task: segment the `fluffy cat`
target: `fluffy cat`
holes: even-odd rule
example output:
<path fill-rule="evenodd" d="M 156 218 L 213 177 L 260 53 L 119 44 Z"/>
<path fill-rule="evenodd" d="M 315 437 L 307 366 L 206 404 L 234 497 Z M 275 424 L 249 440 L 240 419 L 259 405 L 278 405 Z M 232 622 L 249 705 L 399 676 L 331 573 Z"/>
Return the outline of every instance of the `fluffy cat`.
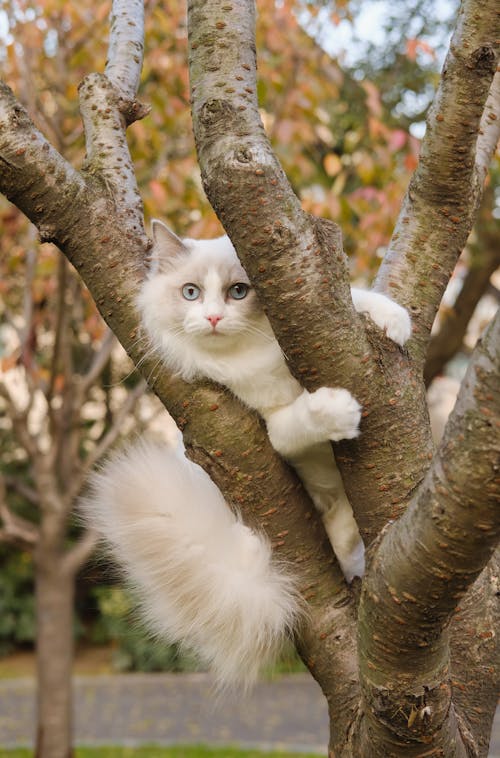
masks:
<path fill-rule="evenodd" d="M 185 458 L 180 441 L 163 446 L 138 444 L 123 453 L 94 478 L 86 507 L 92 522 L 106 538 L 143 596 L 145 613 L 153 628 L 192 647 L 214 670 L 221 684 L 242 680 L 247 684 L 255 678 L 260 664 L 271 657 L 299 614 L 300 604 L 288 571 L 273 562 L 266 539 L 243 526 L 232 514 L 208 476 Z M 346 389 L 322 387 L 311 393 L 303 389 L 287 368 L 285 359 L 228 236 L 212 240 L 180 239 L 159 220 L 153 220 L 153 268 L 137 299 L 144 329 L 168 368 L 189 381 L 202 376 L 223 384 L 264 418 L 272 446 L 294 466 L 317 508 L 347 581 L 364 572 L 364 547 L 335 462 L 330 441 L 356 437 L 359 432 L 360 406 Z M 396 342 L 402 346 L 412 331 L 407 311 L 383 295 L 352 288 L 355 309 L 365 313 Z"/>
<path fill-rule="evenodd" d="M 359 433 L 360 406 L 347 390 L 323 387 L 311 393 L 303 389 L 289 371 L 282 352 L 228 236 L 212 240 L 180 239 L 161 222 L 154 219 L 152 226 L 154 242 L 154 269 L 141 291 L 138 302 L 144 328 L 168 367 L 189 381 L 199 377 L 206 377 L 225 385 L 241 400 L 264 418 L 272 445 L 297 471 L 322 516 L 330 541 L 347 579 L 362 575 L 364 567 L 363 545 L 335 463 L 330 441 L 353 438 Z M 383 295 L 352 288 L 352 297 L 356 309 L 366 313 L 401 346 L 411 334 L 411 324 L 407 311 Z"/>

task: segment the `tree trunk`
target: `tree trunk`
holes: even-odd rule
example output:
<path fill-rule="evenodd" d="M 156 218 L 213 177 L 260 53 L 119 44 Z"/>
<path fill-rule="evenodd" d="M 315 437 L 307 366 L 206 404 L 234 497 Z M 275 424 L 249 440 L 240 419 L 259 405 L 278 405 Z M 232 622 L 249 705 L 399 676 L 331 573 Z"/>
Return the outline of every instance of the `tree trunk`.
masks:
<path fill-rule="evenodd" d="M 36 758 L 70 758 L 74 755 L 72 747 L 72 694 L 71 671 L 73 656 L 73 619 L 74 577 L 71 571 L 62 570 L 60 554 L 38 556 L 38 569 L 36 573 L 37 655 L 37 698 L 38 722 L 35 754 Z"/>

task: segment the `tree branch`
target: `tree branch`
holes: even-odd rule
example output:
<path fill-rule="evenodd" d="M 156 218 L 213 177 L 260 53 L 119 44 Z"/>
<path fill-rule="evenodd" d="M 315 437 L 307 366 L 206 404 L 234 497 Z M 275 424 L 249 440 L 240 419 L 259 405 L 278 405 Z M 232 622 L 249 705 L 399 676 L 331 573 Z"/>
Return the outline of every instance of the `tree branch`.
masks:
<path fill-rule="evenodd" d="M 32 551 L 38 540 L 38 531 L 34 525 L 28 520 L 21 517 L 13 513 L 9 508 L 6 501 L 6 494 L 4 477 L 0 475 L 0 519 L 2 526 L 0 529 L 0 541 L 11 542 L 21 545 L 25 549 Z"/>
<path fill-rule="evenodd" d="M 49 383 L 46 396 L 49 412 L 51 432 L 55 428 L 57 412 L 54 412 L 52 401 L 58 372 L 60 368 L 61 358 L 61 350 L 63 338 L 63 332 L 66 327 L 66 319 L 67 315 L 66 302 L 66 292 L 68 269 L 68 265 L 66 260 L 63 256 L 59 256 L 58 260 L 57 277 L 57 293 L 56 314 L 54 334 L 54 343 L 51 358 L 50 374 Z"/>
<path fill-rule="evenodd" d="M 320 222 L 304 212 L 273 152 L 261 122 L 256 95 L 255 27 L 254 3 L 237 1 L 230 6 L 222 0 L 193 0 L 188 9 L 189 54 L 193 125 L 204 187 L 211 203 L 229 234 L 266 310 L 274 331 L 288 358 L 292 372 L 300 379 L 314 381 L 317 374 L 316 363 L 327 364 L 324 373 L 339 372 L 339 363 L 351 367 L 370 350 L 361 319 L 355 314 L 349 294 L 347 262 L 343 252 L 340 232 L 335 225 Z M 339 348 L 334 359 L 328 347 L 334 331 Z M 317 360 L 319 348 L 321 361 Z"/>
<path fill-rule="evenodd" d="M 482 187 L 487 173 L 490 167 L 492 157 L 497 147 L 500 137 L 500 72 L 497 70 L 492 82 L 481 120 L 476 149 L 476 181 L 478 186 Z"/>
<path fill-rule="evenodd" d="M 99 349 L 94 356 L 91 365 L 88 370 L 80 379 L 78 389 L 83 398 L 89 390 L 94 384 L 103 371 L 109 360 L 113 349 L 117 343 L 113 333 L 108 327 Z"/>
<path fill-rule="evenodd" d="M 338 227 L 304 213 L 271 149 L 260 120 L 257 101 L 253 2 L 192 1 L 188 10 L 189 54 L 194 132 L 205 191 L 230 236 L 255 287 L 292 371 L 306 389 L 338 385 L 348 388 L 365 407 L 360 440 L 336 446 L 337 461 L 363 537 L 369 544 L 390 517 L 397 517 L 422 478 L 432 446 L 420 378 L 399 349 L 354 312 L 349 292 L 347 268 Z"/>
<path fill-rule="evenodd" d="M 122 111 L 122 102 L 119 95 L 105 75 L 95 73 L 89 75 L 84 79 L 79 88 L 80 102 L 80 109 L 84 126 L 86 147 L 86 155 L 84 170 L 92 174 L 97 174 L 104 183 L 117 210 L 123 214 L 133 215 L 137 229 L 142 229 L 143 221 L 142 201 L 138 191 L 134 170 L 127 144 L 125 134 L 126 121 Z"/>
<path fill-rule="evenodd" d="M 33 505 L 39 505 L 39 496 L 35 489 L 29 486 L 24 480 L 17 477 L 6 474 L 4 477 L 5 485 L 19 493 L 21 496 Z"/>
<path fill-rule="evenodd" d="M 429 734 L 433 734 L 433 745 L 450 755 L 456 736 L 448 678 L 448 639 L 445 629 L 456 606 L 488 562 L 500 538 L 500 480 L 499 476 L 500 440 L 498 436 L 500 399 L 500 312 L 474 352 L 454 410 L 447 425 L 442 442 L 424 482 L 404 516 L 388 530 L 380 545 L 365 583 L 360 606 L 361 662 L 364 696 L 367 702 L 370 737 L 374 755 L 389 754 L 388 746 L 395 735 L 414 750 L 407 755 L 417 755 Z M 391 727 L 387 726 L 389 713 L 395 714 L 399 708 L 402 715 Z M 405 719 L 403 715 L 414 711 L 425 714 L 418 720 Z"/>
<path fill-rule="evenodd" d="M 26 214 L 39 229 L 42 241 L 51 241 L 58 235 L 65 238 L 73 225 L 68 218 L 75 215 L 75 210 L 84 215 L 86 206 L 86 186 L 82 177 L 46 140 L 32 123 L 23 107 L 15 98 L 11 90 L 4 82 L 0 81 L 0 188 L 7 198 Z"/>
<path fill-rule="evenodd" d="M 75 475 L 66 495 L 66 500 L 68 505 L 72 504 L 80 492 L 89 473 L 96 463 L 102 459 L 116 441 L 122 430 L 123 424 L 139 399 L 145 392 L 147 384 L 143 378 L 134 388 L 133 390 L 129 391 L 126 398 L 115 417 L 111 426 L 84 462 L 79 472 Z"/>
<path fill-rule="evenodd" d="M 111 25 L 108 49 L 108 58 L 104 73 L 115 89 L 128 104 L 127 109 L 136 111 L 135 116 L 132 120 L 127 119 L 127 124 L 146 115 L 149 110 L 138 104 L 135 100 L 139 85 L 143 62 L 144 46 L 144 0 L 114 0 L 111 15 Z M 137 112 L 140 107 L 142 112 Z"/>
<path fill-rule="evenodd" d="M 459 293 L 452 307 L 445 312 L 439 332 L 431 338 L 428 348 L 424 370 L 424 379 L 427 386 L 462 346 L 469 322 L 479 301 L 487 290 L 491 276 L 500 265 L 500 255 L 499 236 L 497 227 L 498 222 L 492 218 L 491 212 L 494 201 L 492 188 L 488 188 L 483 197 L 488 199 L 487 205 L 480 212 L 476 226 L 476 240 L 468 245 L 469 259 L 469 269 Z"/>
<path fill-rule="evenodd" d="M 90 529 L 85 531 L 78 541 L 72 547 L 68 549 L 61 562 L 61 570 L 71 575 L 75 575 L 85 564 L 94 552 L 99 540 L 99 535 L 94 531 Z"/>
<path fill-rule="evenodd" d="M 414 335 L 411 346 L 413 358 L 422 366 L 433 320 L 448 281 L 473 225 L 483 188 L 485 173 L 496 145 L 494 132 L 498 129 L 490 109 L 498 105 L 494 92 L 487 101 L 499 58 L 500 19 L 496 0 L 464 0 L 443 70 L 440 84 L 428 113 L 426 134 L 422 142 L 419 164 L 411 180 L 387 254 L 380 268 L 376 284 L 377 289 L 392 295 L 413 313 Z M 478 141 L 480 126 L 484 132 Z"/>
<path fill-rule="evenodd" d="M 26 369 L 27 378 L 33 363 L 30 348 L 30 341 L 32 337 L 33 323 L 33 292 L 32 287 L 36 269 L 37 258 L 36 251 L 33 244 L 26 251 L 26 279 L 23 294 L 23 327 L 19 334 L 20 344 L 20 349 L 22 362 Z"/>
<path fill-rule="evenodd" d="M 487 758 L 492 725 L 498 701 L 498 686 L 500 670 L 500 642 L 498 631 L 500 624 L 500 609 L 498 601 L 500 589 L 500 552 L 498 548 L 495 554 L 470 590 L 461 600 L 452 619 L 450 630 L 450 681 L 460 729 L 462 736 L 470 735 L 478 758 Z"/>
<path fill-rule="evenodd" d="M 15 433 L 19 441 L 29 456 L 33 458 L 39 454 L 39 450 L 36 438 L 31 433 L 29 429 L 28 418 L 29 405 L 27 410 L 20 410 L 14 401 L 9 390 L 4 382 L 0 380 L 0 395 L 5 401 L 7 405 L 7 412 L 12 424 Z"/>

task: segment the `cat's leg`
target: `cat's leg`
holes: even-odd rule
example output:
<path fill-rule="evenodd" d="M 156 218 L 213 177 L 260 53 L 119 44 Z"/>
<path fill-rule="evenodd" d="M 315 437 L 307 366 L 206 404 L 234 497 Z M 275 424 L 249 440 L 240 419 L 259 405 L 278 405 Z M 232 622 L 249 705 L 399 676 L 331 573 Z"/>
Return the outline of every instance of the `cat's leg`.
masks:
<path fill-rule="evenodd" d="M 304 390 L 292 403 L 265 414 L 269 438 L 274 448 L 282 455 L 289 458 L 304 451 L 320 442 L 354 438 L 359 434 L 359 426 L 361 407 L 347 389 L 322 387 L 312 393 Z"/>
<path fill-rule="evenodd" d="M 409 338 L 411 334 L 411 320 L 407 310 L 383 294 L 356 288 L 351 288 L 351 295 L 356 311 L 368 314 L 377 326 L 386 332 L 387 336 L 396 343 L 402 346 Z"/>
<path fill-rule="evenodd" d="M 322 518 L 327 535 L 347 581 L 351 582 L 354 576 L 363 576 L 365 564 L 364 555 L 364 547 L 352 509 L 346 495 L 341 477 L 335 462 L 332 449 L 329 444 L 320 444 L 291 461 L 293 465 L 302 480 Z"/>
<path fill-rule="evenodd" d="M 350 583 L 355 576 L 363 577 L 365 568 L 365 549 L 350 505 L 345 495 L 343 499 L 336 502 L 335 506 L 322 515 L 322 519 L 331 544 L 346 580 Z"/>

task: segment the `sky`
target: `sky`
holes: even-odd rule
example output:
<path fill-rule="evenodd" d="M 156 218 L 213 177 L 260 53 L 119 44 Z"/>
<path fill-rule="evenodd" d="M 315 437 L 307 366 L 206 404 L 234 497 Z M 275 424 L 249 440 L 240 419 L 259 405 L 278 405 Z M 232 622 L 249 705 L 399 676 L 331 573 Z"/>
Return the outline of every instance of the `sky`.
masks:
<path fill-rule="evenodd" d="M 387 33 L 384 27 L 389 7 L 394 14 L 398 8 L 405 9 L 405 1 L 401 0 L 396 6 L 389 0 L 365 0 L 361 5 L 361 9 L 355 16 L 353 22 L 343 20 L 337 25 L 330 24 L 329 9 L 325 9 L 323 19 L 321 12 L 310 28 L 317 40 L 327 52 L 338 59 L 340 64 L 355 69 L 358 62 L 363 59 L 367 42 L 383 50 L 387 40 Z M 443 37 L 443 25 L 436 24 L 436 36 L 425 40 L 435 49 L 437 69 L 441 68 L 448 44 L 448 39 Z M 435 0 L 432 12 L 437 22 L 448 19 L 455 11 L 458 0 Z M 407 112 L 418 112 L 423 108 L 414 92 L 407 92 Z M 415 137 L 422 138 L 425 132 L 425 122 L 414 122 L 409 129 Z M 418 19 L 417 28 L 407 28 L 408 40 L 418 34 Z M 424 96 L 423 107 L 427 106 L 428 98 Z M 304 26 L 308 27 L 308 21 L 304 16 Z"/>
<path fill-rule="evenodd" d="M 4 11 L 0 11 L 0 39 L 4 39 L 7 35 L 8 30 L 7 17 L 6 13 Z"/>
<path fill-rule="evenodd" d="M 363 42 L 371 42 L 382 47 L 386 39 L 383 24 L 390 6 L 394 12 L 394 3 L 387 0 L 366 0 L 362 4 L 361 10 L 356 15 L 353 23 L 346 20 L 342 21 L 335 27 L 331 27 L 322 39 L 322 43 L 331 55 L 340 57 L 348 65 L 354 65 L 362 53 Z M 457 4 L 456 0 L 436 0 L 433 9 L 433 14 L 437 21 L 447 19 Z M 408 36 L 412 37 L 412 30 L 408 29 Z M 405 5 L 404 0 L 400 1 L 401 8 Z M 327 30 L 329 25 L 325 25 Z"/>

